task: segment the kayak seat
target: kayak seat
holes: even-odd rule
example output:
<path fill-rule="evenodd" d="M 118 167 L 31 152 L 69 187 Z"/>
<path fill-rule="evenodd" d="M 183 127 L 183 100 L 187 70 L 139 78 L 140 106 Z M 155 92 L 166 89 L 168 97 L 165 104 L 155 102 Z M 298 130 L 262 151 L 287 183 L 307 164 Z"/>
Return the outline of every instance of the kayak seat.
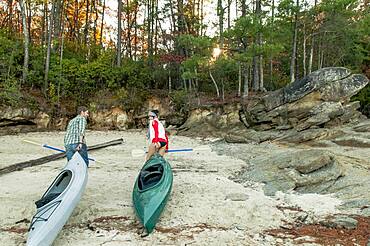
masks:
<path fill-rule="evenodd" d="M 53 200 L 61 194 L 62 193 L 50 193 L 48 194 L 39 200 L 35 202 L 36 207 L 39 208 L 47 204 Z"/>
<path fill-rule="evenodd" d="M 139 188 L 141 188 L 141 190 L 147 189 L 151 187 L 152 187 L 159 182 L 163 174 L 163 172 L 158 171 L 154 171 L 152 172 L 146 173 L 140 177 L 141 186 L 139 182 Z"/>
<path fill-rule="evenodd" d="M 160 164 L 155 164 L 157 165 L 153 165 L 145 169 L 143 172 L 152 172 L 157 171 L 162 172 L 163 170 L 163 166 Z"/>

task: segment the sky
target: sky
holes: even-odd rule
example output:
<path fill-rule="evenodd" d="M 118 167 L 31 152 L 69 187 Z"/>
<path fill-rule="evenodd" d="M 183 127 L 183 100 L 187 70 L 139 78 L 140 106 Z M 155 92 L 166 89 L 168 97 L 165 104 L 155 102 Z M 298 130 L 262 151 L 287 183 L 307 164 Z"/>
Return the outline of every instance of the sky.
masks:
<path fill-rule="evenodd" d="M 204 23 L 207 27 L 206 31 L 206 35 L 212 37 L 217 36 L 218 24 L 218 17 L 216 13 L 217 5 L 217 0 L 204 0 Z M 114 31 L 107 29 L 104 34 L 107 39 L 115 42 L 117 39 L 117 10 L 118 0 L 106 0 L 106 5 L 110 7 L 106 11 L 105 22 L 106 26 L 111 26 Z M 231 5 L 231 25 L 233 25 L 233 21 L 237 18 L 235 0 L 232 0 Z M 168 34 L 170 28 L 169 21 L 165 20 L 165 21 L 161 23 L 163 30 L 168 30 Z M 227 13 L 225 12 L 224 30 L 227 26 Z M 315 0 L 305 0 L 308 4 L 312 6 Z M 164 5 L 164 0 L 158 0 L 160 5 Z M 251 6 L 251 0 L 246 1 L 247 6 Z M 275 5 L 276 7 L 281 0 L 275 0 Z M 143 21 L 143 17 L 139 18 L 140 25 Z M 225 8 L 227 0 L 222 0 Z M 144 7 L 142 5 L 141 13 L 143 13 Z M 188 0 L 184 0 L 185 3 Z M 303 0 L 301 0 L 302 5 Z M 177 0 L 173 0 L 174 2 Z"/>
<path fill-rule="evenodd" d="M 217 29 L 218 28 L 214 26 L 217 25 L 218 19 L 216 15 L 217 0 L 205 0 L 204 13 L 204 22 L 207 26 L 206 34 L 210 36 L 216 35 L 215 34 Z M 105 22 L 107 25 L 112 26 L 116 31 L 117 27 L 117 9 L 118 1 L 116 0 L 107 0 L 106 4 L 108 5 L 111 10 L 110 10 L 105 14 L 107 14 Z M 234 1 L 233 1 L 231 9 L 231 20 L 235 19 L 236 14 L 236 10 Z M 162 27 L 165 31 L 165 29 L 169 30 L 170 27 L 168 22 L 163 22 Z M 163 4 L 164 1 L 159 0 L 159 4 Z M 110 33 L 109 36 L 113 36 L 117 34 Z M 225 27 L 227 24 L 227 22 L 225 22 Z M 115 39 L 117 38 L 113 37 L 111 38 Z M 225 0 L 223 1 L 226 2 Z"/>

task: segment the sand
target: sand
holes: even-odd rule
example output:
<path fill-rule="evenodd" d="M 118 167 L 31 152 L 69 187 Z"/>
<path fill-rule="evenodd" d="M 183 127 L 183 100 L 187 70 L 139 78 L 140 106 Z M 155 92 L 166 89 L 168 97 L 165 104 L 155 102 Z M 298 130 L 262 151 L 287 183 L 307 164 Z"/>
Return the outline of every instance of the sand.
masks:
<path fill-rule="evenodd" d="M 197 152 L 181 153 L 173 153 L 166 156 L 174 171 L 174 180 L 172 193 L 155 231 L 147 237 L 140 238 L 141 226 L 136 217 L 131 200 L 133 184 L 139 171 L 143 164 L 144 157 L 135 158 L 131 156 L 131 149 L 142 149 L 146 144 L 143 131 L 87 131 L 87 139 L 89 146 L 123 137 L 125 143 L 90 152 L 90 156 L 105 163 L 90 163 L 89 176 L 86 190 L 69 220 L 57 237 L 53 245 L 58 246 L 71 245 L 75 246 L 84 245 L 258 245 L 295 244 L 294 240 L 283 240 L 266 234 L 265 230 L 279 227 L 294 218 L 281 207 L 289 207 L 300 208 L 308 213 L 319 216 L 336 213 L 341 201 L 329 195 L 284 193 L 280 192 L 274 197 L 264 196 L 262 189 L 263 184 L 243 184 L 234 182 L 230 177 L 247 164 L 239 158 L 218 154 L 211 148 Z M 36 210 L 34 202 L 40 198 L 66 163 L 64 159 L 0 176 L 0 231 L 1 245 L 25 245 L 29 222 Z M 21 140 L 26 139 L 62 148 L 64 132 L 38 132 L 0 137 L 0 168 L 22 161 L 34 159 L 55 153 L 42 147 L 31 145 Z M 209 146 L 210 141 L 178 136 L 170 136 L 170 148 L 193 148 Z"/>

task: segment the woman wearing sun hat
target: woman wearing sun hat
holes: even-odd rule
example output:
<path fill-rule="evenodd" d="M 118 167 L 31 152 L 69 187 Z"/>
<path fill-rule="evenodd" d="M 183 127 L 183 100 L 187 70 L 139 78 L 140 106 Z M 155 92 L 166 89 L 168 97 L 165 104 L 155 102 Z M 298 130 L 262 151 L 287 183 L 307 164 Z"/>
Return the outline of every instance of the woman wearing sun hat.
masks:
<path fill-rule="evenodd" d="M 145 160 L 149 160 L 153 154 L 157 152 L 162 156 L 166 153 L 166 149 L 168 149 L 168 138 L 166 134 L 166 131 L 163 125 L 159 120 L 158 117 L 159 111 L 157 110 L 150 110 L 148 114 L 149 122 L 148 137 L 149 143 L 149 147 L 147 155 Z"/>

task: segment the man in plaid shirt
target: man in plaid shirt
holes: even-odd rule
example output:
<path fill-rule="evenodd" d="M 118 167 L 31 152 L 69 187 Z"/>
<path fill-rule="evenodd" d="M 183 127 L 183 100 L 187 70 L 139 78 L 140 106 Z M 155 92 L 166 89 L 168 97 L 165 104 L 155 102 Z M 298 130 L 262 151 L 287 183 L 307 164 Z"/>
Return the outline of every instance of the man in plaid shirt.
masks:
<path fill-rule="evenodd" d="M 71 120 L 68 124 L 65 137 L 64 139 L 64 143 L 66 151 L 66 156 L 68 161 L 70 160 L 77 150 L 81 156 L 85 161 L 88 167 L 89 164 L 86 141 L 85 138 L 85 131 L 87 124 L 87 119 L 89 115 L 89 112 L 87 108 L 83 106 L 79 106 L 77 110 L 77 116 Z"/>

